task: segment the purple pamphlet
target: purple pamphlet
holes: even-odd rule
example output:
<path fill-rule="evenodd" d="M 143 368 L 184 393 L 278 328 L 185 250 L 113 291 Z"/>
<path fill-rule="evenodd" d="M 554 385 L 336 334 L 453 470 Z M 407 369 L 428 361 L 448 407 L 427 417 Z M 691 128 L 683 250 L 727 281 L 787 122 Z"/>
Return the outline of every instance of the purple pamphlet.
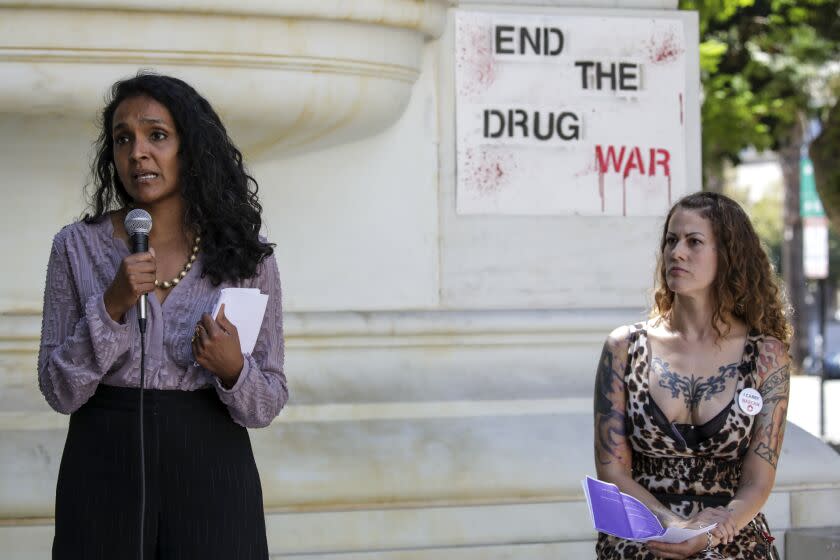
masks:
<path fill-rule="evenodd" d="M 622 538 L 642 542 L 653 540 L 670 543 L 679 543 L 714 529 L 715 524 L 698 529 L 676 528 L 672 527 L 665 529 L 657 518 L 645 505 L 635 498 L 619 491 L 618 486 L 586 476 L 583 485 L 594 527 L 598 531 Z"/>

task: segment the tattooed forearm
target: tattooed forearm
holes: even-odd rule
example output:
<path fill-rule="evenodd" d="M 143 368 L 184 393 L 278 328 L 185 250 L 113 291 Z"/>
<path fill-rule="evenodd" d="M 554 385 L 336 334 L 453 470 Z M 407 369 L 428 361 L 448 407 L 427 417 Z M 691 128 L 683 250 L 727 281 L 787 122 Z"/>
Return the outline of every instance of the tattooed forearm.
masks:
<path fill-rule="evenodd" d="M 650 365 L 658 375 L 660 387 L 670 390 L 673 399 L 681 396 L 689 410 L 693 412 L 702 400 L 711 400 L 713 395 L 723 392 L 726 388 L 726 380 L 736 376 L 738 372 L 738 363 L 733 363 L 720 367 L 718 375 L 705 378 L 695 378 L 693 374 L 689 377 L 685 377 L 670 369 L 670 365 L 659 358 L 654 358 Z"/>
<path fill-rule="evenodd" d="M 755 450 L 755 453 L 769 463 L 775 469 L 777 466 L 778 459 L 777 454 L 763 443 L 759 443 Z"/>
<path fill-rule="evenodd" d="M 788 405 L 789 387 L 789 368 L 787 365 L 778 369 L 768 376 L 761 385 L 760 390 L 763 400 L 763 408 L 756 420 L 757 424 L 754 433 L 756 440 L 755 453 L 770 464 L 774 468 L 776 468 L 783 440 Z"/>
<path fill-rule="evenodd" d="M 760 457 L 767 461 L 773 468 L 777 467 L 779 455 L 780 455 L 786 423 L 785 420 L 787 408 L 787 399 L 773 407 L 773 411 L 770 420 L 769 425 L 757 431 L 758 442 L 755 449 L 755 453 Z"/>
<path fill-rule="evenodd" d="M 614 366 L 615 358 L 609 347 L 605 344 L 599 363 L 596 378 L 594 401 L 595 417 L 595 442 L 596 458 L 600 464 L 607 464 L 615 461 L 623 463 L 627 460 L 622 451 L 625 436 L 625 413 L 623 405 L 617 406 L 617 396 L 623 392 L 623 380 L 621 374 Z"/>

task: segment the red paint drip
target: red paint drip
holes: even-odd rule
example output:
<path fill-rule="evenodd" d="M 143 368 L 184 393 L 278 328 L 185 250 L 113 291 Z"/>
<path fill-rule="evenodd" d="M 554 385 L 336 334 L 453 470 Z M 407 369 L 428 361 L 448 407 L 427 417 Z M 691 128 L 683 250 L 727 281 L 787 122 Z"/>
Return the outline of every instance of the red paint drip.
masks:
<path fill-rule="evenodd" d="M 625 168 L 622 179 L 622 215 L 625 216 L 627 215 L 626 211 L 627 193 L 627 179 L 630 172 L 630 168 L 629 163 L 630 159 L 628 159 L 628 165 L 625 166 Z"/>
<path fill-rule="evenodd" d="M 626 201 L 627 197 L 626 188 L 627 175 L 625 173 L 622 180 L 622 215 L 625 216 L 627 215 L 626 208 Z"/>
<path fill-rule="evenodd" d="M 684 120 L 683 99 L 683 95 L 681 92 L 679 95 L 680 116 L 680 124 L 682 125 L 684 124 Z"/>
<path fill-rule="evenodd" d="M 601 201 L 601 210 L 603 214 L 605 211 L 605 202 L 604 179 L 604 171 L 599 168 L 599 194 Z"/>

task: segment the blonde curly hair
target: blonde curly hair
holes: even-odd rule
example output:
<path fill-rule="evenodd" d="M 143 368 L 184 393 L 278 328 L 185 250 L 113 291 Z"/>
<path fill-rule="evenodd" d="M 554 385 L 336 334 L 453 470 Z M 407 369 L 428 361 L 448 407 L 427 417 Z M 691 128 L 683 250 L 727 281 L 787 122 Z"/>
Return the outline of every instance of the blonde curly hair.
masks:
<path fill-rule="evenodd" d="M 672 216 L 677 209 L 696 211 L 710 222 L 715 237 L 718 259 L 717 273 L 711 288 L 715 307 L 712 318 L 713 326 L 719 339 L 729 332 L 729 318 L 735 318 L 744 322 L 749 329 L 778 338 L 787 348 L 792 334 L 792 328 L 788 320 L 790 309 L 768 256 L 746 213 L 738 203 L 724 195 L 711 192 L 698 192 L 686 196 L 675 203 L 670 210 L 664 224 L 657 263 L 656 278 L 652 316 L 668 317 L 674 302 L 674 293 L 667 286 L 664 253 L 669 223 Z"/>

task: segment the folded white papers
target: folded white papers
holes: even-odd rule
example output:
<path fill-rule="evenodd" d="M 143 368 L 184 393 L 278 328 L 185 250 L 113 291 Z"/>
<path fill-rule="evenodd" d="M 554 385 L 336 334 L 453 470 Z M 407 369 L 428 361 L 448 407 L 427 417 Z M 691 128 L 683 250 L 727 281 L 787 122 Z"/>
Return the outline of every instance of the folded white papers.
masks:
<path fill-rule="evenodd" d="M 223 288 L 221 292 L 219 298 L 214 307 L 211 316 L 216 319 L 221 305 L 225 303 L 225 316 L 236 326 L 240 342 L 241 350 L 244 355 L 252 353 L 260 331 L 268 299 L 268 295 L 260 293 L 259 289 L 253 288 Z"/>

